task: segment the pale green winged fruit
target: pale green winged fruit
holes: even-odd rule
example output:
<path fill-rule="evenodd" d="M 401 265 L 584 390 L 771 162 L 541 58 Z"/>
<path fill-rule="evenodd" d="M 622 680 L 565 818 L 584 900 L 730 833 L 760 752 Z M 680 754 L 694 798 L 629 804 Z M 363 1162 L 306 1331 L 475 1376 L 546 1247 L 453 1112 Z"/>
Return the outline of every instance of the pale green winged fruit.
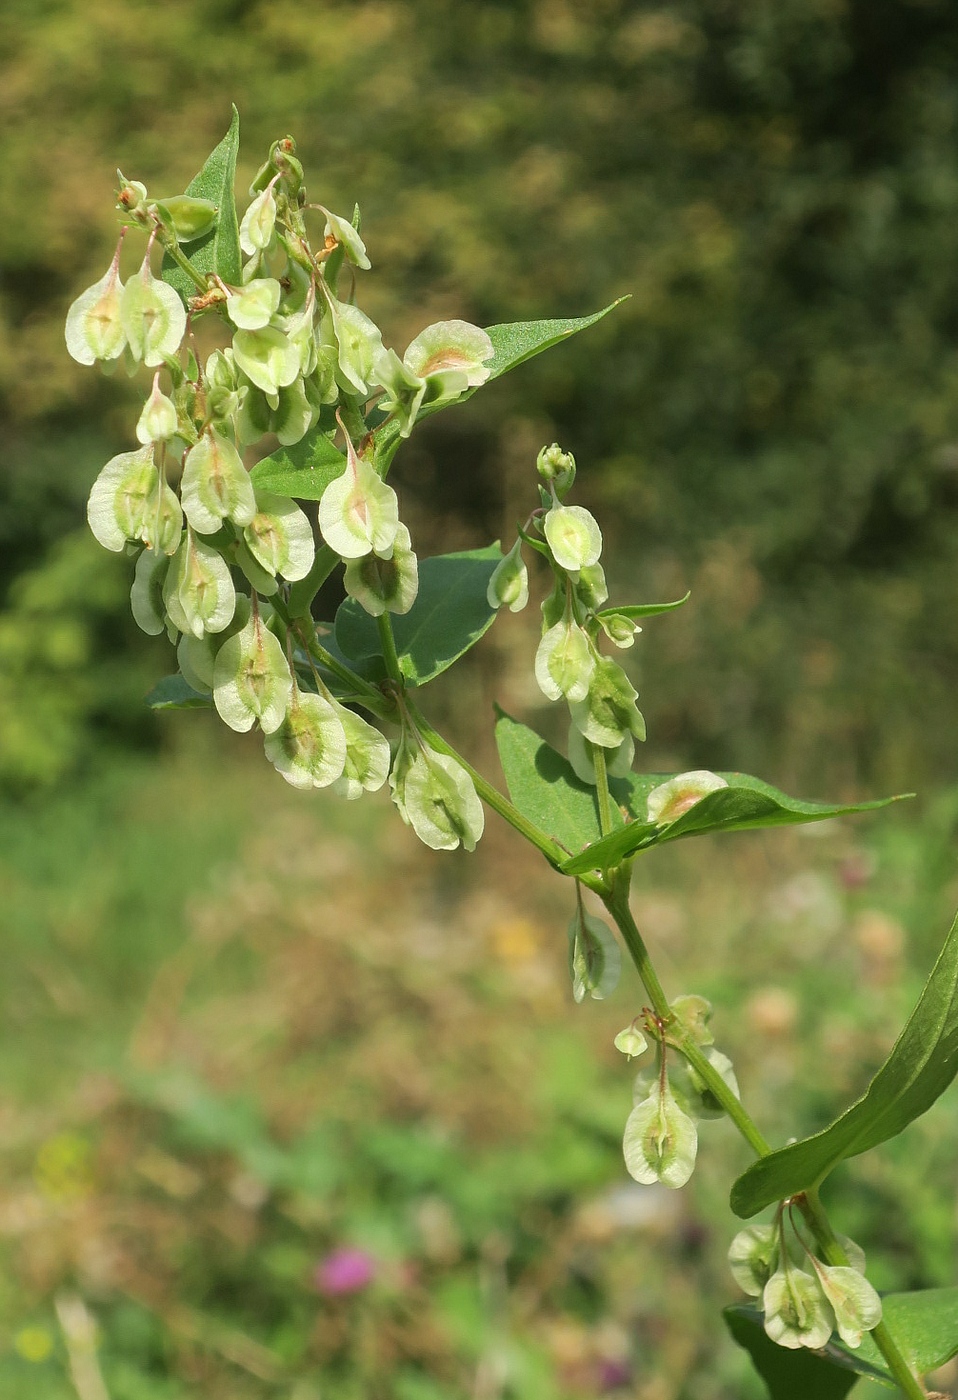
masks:
<path fill-rule="evenodd" d="M 250 203 L 243 217 L 240 227 L 240 244 L 243 251 L 251 255 L 268 248 L 274 233 L 277 210 L 273 187 L 279 177 L 275 176 L 268 186 Z"/>
<path fill-rule="evenodd" d="M 621 969 L 621 953 L 614 934 L 604 921 L 588 913 L 577 899 L 577 907 L 568 927 L 569 961 L 575 1002 L 580 1004 L 588 993 L 593 999 L 601 1000 L 610 995 L 618 983 Z"/>
<path fill-rule="evenodd" d="M 601 607 L 608 599 L 608 589 L 605 574 L 601 565 L 597 562 L 578 569 L 578 577 L 574 580 L 575 594 L 588 611 L 592 612 Z"/>
<path fill-rule="evenodd" d="M 649 1042 L 634 1020 L 614 1037 L 613 1045 L 630 1060 L 639 1056 L 647 1050 Z"/>
<path fill-rule="evenodd" d="M 139 442 L 144 445 L 159 441 L 167 441 L 175 436 L 177 429 L 177 414 L 175 405 L 171 399 L 159 390 L 159 370 L 154 377 L 151 393 L 145 403 L 136 427 L 136 435 Z"/>
<path fill-rule="evenodd" d="M 507 606 L 510 611 L 516 613 L 524 609 L 529 600 L 529 586 L 528 571 L 521 554 L 521 540 L 517 540 L 512 548 L 497 565 L 490 579 L 487 590 L 487 601 L 490 607 L 497 609 L 502 606 Z"/>
<path fill-rule="evenodd" d="M 333 702 L 345 732 L 347 749 L 343 773 L 331 786 L 331 791 L 348 800 L 355 800 L 361 797 L 364 791 L 377 791 L 385 784 L 389 770 L 390 750 L 388 741 L 382 733 L 348 708 Z"/>
<path fill-rule="evenodd" d="M 714 1045 L 714 1037 L 708 1025 L 713 1013 L 712 1004 L 705 998 L 697 994 L 683 994 L 670 1001 L 670 1008 L 676 1020 L 697 1046 L 703 1047 Z"/>
<path fill-rule="evenodd" d="M 412 551 L 409 530 L 401 522 L 397 529 L 391 558 L 383 559 L 372 553 L 347 561 L 344 573 L 344 584 L 347 594 L 356 599 L 371 616 L 380 616 L 387 611 L 397 614 L 405 614 L 410 610 L 418 593 L 418 563 L 416 554 Z"/>
<path fill-rule="evenodd" d="M 404 367 L 414 375 L 432 381 L 437 398 L 456 396 L 468 389 L 482 386 L 488 379 L 491 371 L 486 362 L 494 357 L 495 351 L 491 339 L 485 331 L 467 322 L 455 319 L 430 325 L 420 332 L 408 346 L 403 359 Z"/>
<path fill-rule="evenodd" d="M 210 200 L 183 194 L 165 198 L 158 201 L 164 214 L 168 215 L 173 231 L 180 242 L 192 242 L 210 232 L 216 224 L 219 210 L 216 204 Z"/>
<path fill-rule="evenodd" d="M 622 613 L 610 613 L 605 616 L 599 616 L 597 619 L 605 634 L 619 649 L 626 649 L 633 646 L 636 635 L 642 631 L 641 627 L 631 619 Z"/>
<path fill-rule="evenodd" d="M 343 559 L 358 559 L 372 551 L 383 558 L 390 558 L 399 527 L 398 499 L 394 490 L 382 480 L 371 463 L 357 454 L 351 442 L 347 437 L 347 464 L 342 474 L 327 486 L 320 501 L 318 514 L 320 530 L 327 545 Z"/>
<path fill-rule="evenodd" d="M 736 1234 L 729 1247 L 728 1260 L 731 1273 L 741 1289 L 748 1295 L 756 1298 L 761 1297 L 767 1284 L 777 1265 L 779 1250 L 779 1227 L 774 1224 L 760 1224 L 748 1226 Z"/>
<path fill-rule="evenodd" d="M 863 1333 L 871 1331 L 882 1319 L 882 1301 L 870 1283 L 853 1267 L 827 1265 L 813 1260 L 819 1283 L 834 1312 L 837 1329 L 842 1341 L 855 1350 L 861 1345 Z"/>
<path fill-rule="evenodd" d="M 192 530 L 187 530 L 165 578 L 163 593 L 167 615 L 177 630 L 200 638 L 206 633 L 221 633 L 233 619 L 236 603 L 236 595 L 228 565 L 217 551 L 194 534 Z"/>
<path fill-rule="evenodd" d="M 226 301 L 227 313 L 235 326 L 241 330 L 256 331 L 268 326 L 272 317 L 278 310 L 282 290 L 279 281 L 273 278 L 259 278 L 238 290 L 230 291 Z"/>
<path fill-rule="evenodd" d="M 626 1123 L 623 1141 L 625 1163 L 630 1175 L 641 1184 L 660 1182 L 671 1189 L 678 1189 L 685 1185 L 693 1173 L 697 1150 L 697 1133 L 694 1122 L 679 1106 L 667 1082 L 663 1085 L 657 1077 L 647 1098 L 634 1107 Z"/>
<path fill-rule="evenodd" d="M 82 293 L 71 305 L 66 318 L 65 337 L 68 350 L 73 359 L 82 364 L 91 365 L 99 361 L 113 361 L 121 355 L 126 345 L 126 334 L 123 328 L 120 308 L 124 288 L 119 279 L 119 265 L 120 245 L 105 276 Z"/>
<path fill-rule="evenodd" d="M 217 711 L 228 726 L 238 732 L 247 732 L 257 720 L 264 733 L 271 734 L 282 725 L 293 683 L 281 643 L 266 626 L 258 611 L 254 609 L 248 623 L 240 632 L 228 638 L 218 652 L 214 668 L 213 698 Z"/>
<path fill-rule="evenodd" d="M 218 651 L 228 636 L 239 632 L 248 623 L 251 613 L 250 597 L 242 593 L 237 595 L 234 615 L 225 631 L 217 634 L 205 633 L 199 638 L 190 633 L 182 633 L 177 646 L 177 658 L 180 670 L 184 678 L 193 689 L 204 694 L 211 695 L 213 690 L 215 661 Z"/>
<path fill-rule="evenodd" d="M 130 596 L 132 615 L 138 627 L 147 635 L 161 635 L 165 628 L 166 616 L 163 600 L 163 584 L 171 561 L 166 554 L 144 549 L 137 561 Z"/>
<path fill-rule="evenodd" d="M 600 557 L 602 546 L 602 538 L 599 526 L 589 511 L 580 506 L 555 506 L 546 514 L 543 526 L 545 536 L 557 564 L 565 570 L 575 573 L 584 568 L 594 566 Z"/>
<path fill-rule="evenodd" d="M 674 821 L 710 793 L 729 786 L 726 780 L 707 770 L 694 770 L 676 776 L 652 790 L 647 799 L 648 820 L 660 826 Z"/>
<path fill-rule="evenodd" d="M 298 349 L 283 332 L 271 325 L 258 330 L 238 330 L 233 337 L 232 349 L 236 364 L 250 380 L 270 398 L 275 407 L 279 390 L 292 384 L 300 375 L 301 361 Z"/>
<path fill-rule="evenodd" d="M 304 380 L 298 378 L 291 384 L 279 389 L 276 395 L 269 398 L 259 389 L 247 384 L 241 388 L 242 399 L 236 419 L 238 437 L 242 444 L 254 443 L 268 433 L 274 433 L 282 445 L 289 446 L 299 442 L 313 424 L 317 415 L 305 390 Z M 275 404 L 270 402 L 270 398 L 275 398 Z"/>
<path fill-rule="evenodd" d="M 535 660 L 535 676 L 541 691 L 549 699 L 555 701 L 563 697 L 572 702 L 585 700 L 596 665 L 596 656 L 587 633 L 570 619 L 564 618 L 544 632 L 538 647 Z"/>
<path fill-rule="evenodd" d="M 423 745 L 407 763 L 402 760 L 403 748 L 401 744 L 390 780 L 393 791 L 393 799 L 404 821 L 411 826 L 424 844 L 435 850 L 454 850 L 461 844 L 466 851 L 473 851 L 484 830 L 484 813 L 470 774 L 454 759 Z"/>
<path fill-rule="evenodd" d="M 804 1348 L 819 1350 L 827 1344 L 835 1323 L 833 1310 L 816 1278 L 785 1260 L 780 1268 L 768 1279 L 762 1294 L 765 1314 L 764 1329 L 772 1341 L 785 1348 L 793 1350 Z"/>
<path fill-rule="evenodd" d="M 186 456 L 181 483 L 181 494 L 183 509 L 192 527 L 202 534 L 214 534 L 227 518 L 240 527 L 249 525 L 256 515 L 256 501 L 253 485 L 234 444 L 216 428 L 210 427 Z"/>
<path fill-rule="evenodd" d="M 243 530 L 243 539 L 253 557 L 267 573 L 273 576 L 279 575 L 291 582 L 304 578 L 312 566 L 315 552 L 312 529 L 308 517 L 292 499 L 257 489 L 255 496 L 257 512 Z"/>
<path fill-rule="evenodd" d="M 406 368 L 392 348 L 377 352 L 373 364 L 372 379 L 386 391 L 378 406 L 388 415 L 394 417 L 400 426 L 400 437 L 407 438 L 411 431 L 426 393 L 427 381 Z"/>
<path fill-rule="evenodd" d="M 577 777 L 582 781 L 593 786 L 597 783 L 593 747 L 582 735 L 575 723 L 570 725 L 568 740 L 568 755 L 569 761 Z M 606 772 L 608 777 L 624 777 L 631 771 L 635 753 L 635 744 L 632 734 L 628 733 L 623 738 L 618 748 L 614 750 L 606 750 Z"/>
<path fill-rule="evenodd" d="M 154 486 L 148 499 L 143 525 L 140 532 L 140 537 L 148 548 L 157 550 L 169 556 L 175 554 L 180 542 L 183 524 L 183 513 L 180 501 L 175 492 L 166 481 L 164 473 L 158 472 Z"/>
<path fill-rule="evenodd" d="M 301 691 L 294 681 L 284 719 L 277 729 L 265 737 L 265 749 L 267 757 L 284 779 L 296 788 L 323 788 L 335 783 L 343 774 L 347 751 L 346 734 L 336 707 L 321 695 Z"/>
<path fill-rule="evenodd" d="M 175 355 L 182 341 L 186 327 L 186 312 L 178 293 L 168 284 L 154 277 L 150 268 L 150 252 L 149 247 L 138 273 L 127 282 L 120 301 L 120 314 L 123 327 L 132 355 L 150 368 L 163 365 L 165 357 Z"/>
<path fill-rule="evenodd" d="M 149 507 L 157 489 L 158 473 L 153 460 L 153 448 L 149 445 L 132 452 L 117 454 L 103 467 L 93 486 L 88 500 L 87 517 L 91 531 L 102 546 L 113 552 L 121 552 L 127 542 L 140 539 L 146 526 Z"/>
<path fill-rule="evenodd" d="M 604 748 L 618 749 L 627 734 L 641 741 L 645 739 L 646 731 L 644 719 L 636 705 L 637 693 L 620 666 L 609 657 L 598 657 L 585 695 L 581 697 L 569 695 L 571 720 L 587 740 Z"/>
<path fill-rule="evenodd" d="M 325 237 L 333 239 L 342 246 L 348 260 L 362 270 L 369 270 L 371 266 L 364 243 L 357 229 L 348 220 L 336 215 L 321 205 L 319 207 L 326 216 Z"/>
<path fill-rule="evenodd" d="M 672 1066 L 671 1077 L 674 1089 L 688 1111 L 696 1118 L 715 1119 L 723 1117 L 726 1111 L 694 1066 L 683 1059 Z M 702 1052 L 704 1057 L 727 1085 L 737 1099 L 741 1096 L 732 1061 L 722 1052 L 713 1047 L 707 1047 Z"/>
<path fill-rule="evenodd" d="M 563 496 L 574 482 L 576 470 L 575 461 L 573 454 L 565 452 L 554 442 L 551 446 L 541 448 L 537 458 L 537 470 L 540 478 L 554 489 L 558 495 Z"/>
<path fill-rule="evenodd" d="M 338 371 L 341 382 L 348 393 L 366 396 L 375 382 L 375 368 L 383 348 L 382 333 L 372 320 L 356 306 L 339 301 L 326 289 L 329 312 L 322 322 L 321 334 L 327 344 L 331 335 L 338 351 Z"/>

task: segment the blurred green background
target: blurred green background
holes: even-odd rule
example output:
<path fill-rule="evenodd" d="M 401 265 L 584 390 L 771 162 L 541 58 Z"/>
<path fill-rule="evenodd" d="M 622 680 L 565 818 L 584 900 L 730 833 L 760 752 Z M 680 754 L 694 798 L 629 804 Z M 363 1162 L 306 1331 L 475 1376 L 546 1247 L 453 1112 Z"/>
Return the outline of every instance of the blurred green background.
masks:
<path fill-rule="evenodd" d="M 101 463 L 130 444 L 142 385 L 85 371 L 65 355 L 65 307 L 104 270 L 114 243 L 114 167 L 161 195 L 183 188 L 240 107 L 242 189 L 275 136 L 296 136 L 313 197 L 347 213 L 358 200 L 373 265 L 362 302 L 400 349 L 426 322 L 453 315 L 481 323 L 588 312 L 628 291 L 632 299 L 596 328 L 423 427 L 395 463 L 405 515 L 421 554 L 506 538 L 532 499 L 535 450 L 555 438 L 578 455 L 580 500 L 601 516 L 613 596 L 674 597 L 693 589 L 688 608 L 649 623 L 631 664 L 651 730 L 644 768 L 743 767 L 804 796 L 846 797 L 917 788 L 919 804 L 810 835 L 724 838 L 661 854 L 638 877 L 637 905 L 671 990 L 707 993 L 757 1116 L 774 1139 L 815 1127 L 857 1092 L 890 1043 L 958 904 L 955 866 L 958 495 L 958 14 L 948 0 L 527 0 L 382 0 L 341 5 L 237 0 L 8 0 L 0 10 L 0 882 L 5 953 L 0 988 L 0 1393 L 14 1400 L 420 1400 L 628 1396 L 643 1400 L 748 1400 L 761 1394 L 716 1319 L 735 1291 L 721 1261 L 733 1230 L 724 1194 L 744 1155 L 725 1124 L 706 1131 L 694 1186 L 679 1196 L 629 1186 L 618 1152 L 630 1077 L 609 1041 L 641 1004 L 629 978 L 610 1003 L 572 1007 L 563 967 L 567 893 L 493 825 L 475 858 L 430 856 L 375 798 L 354 808 L 289 792 L 255 750 L 193 715 L 151 718 L 141 697 L 171 662 L 164 642 L 140 637 L 127 612 L 128 568 L 87 537 L 83 503 Z M 951 1098 L 898 1142 L 844 1170 L 831 1189 L 837 1225 L 866 1244 L 881 1288 L 954 1282 L 958 1126 Z M 501 622 L 464 679 L 439 684 L 431 714 L 494 774 L 488 731 L 494 695 L 552 734 L 530 676 L 535 616 Z M 344 1249 L 367 1281 L 331 1294 L 315 1270 Z"/>

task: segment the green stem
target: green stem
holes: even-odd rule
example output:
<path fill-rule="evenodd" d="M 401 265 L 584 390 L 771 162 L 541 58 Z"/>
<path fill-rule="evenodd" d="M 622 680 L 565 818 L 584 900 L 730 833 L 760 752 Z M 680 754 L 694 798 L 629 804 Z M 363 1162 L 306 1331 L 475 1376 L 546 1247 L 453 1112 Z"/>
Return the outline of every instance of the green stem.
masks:
<path fill-rule="evenodd" d="M 592 745 L 592 755 L 596 778 L 596 783 L 601 835 L 608 836 L 612 830 L 611 800 L 608 781 L 605 749 L 598 745 Z"/>
<path fill-rule="evenodd" d="M 367 432 L 367 427 L 365 419 L 357 401 L 353 398 L 343 395 L 340 401 L 339 412 L 343 427 L 358 450 L 360 442 Z"/>
<path fill-rule="evenodd" d="M 388 675 L 400 688 L 405 684 L 399 662 L 390 614 L 384 611 L 377 619 L 377 624 L 382 650 L 383 657 Z"/>
<path fill-rule="evenodd" d="M 302 619 L 297 619 L 295 629 L 311 659 L 315 658 L 326 669 L 336 676 L 354 691 L 358 702 L 374 713 L 382 717 L 389 717 L 394 710 L 394 706 L 379 688 L 367 681 L 338 660 L 319 642 L 314 633 L 310 636 Z"/>
<path fill-rule="evenodd" d="M 289 612 L 294 618 L 307 617 L 314 598 L 322 585 L 330 575 L 340 561 L 340 557 L 324 543 L 316 550 L 313 564 L 307 575 L 302 579 L 291 585 L 289 595 Z"/>
<path fill-rule="evenodd" d="M 206 277 L 198 271 L 182 251 L 174 238 L 166 237 L 161 230 L 158 234 L 158 239 L 165 251 L 181 270 L 190 277 L 199 291 L 204 293 L 210 289 Z"/>

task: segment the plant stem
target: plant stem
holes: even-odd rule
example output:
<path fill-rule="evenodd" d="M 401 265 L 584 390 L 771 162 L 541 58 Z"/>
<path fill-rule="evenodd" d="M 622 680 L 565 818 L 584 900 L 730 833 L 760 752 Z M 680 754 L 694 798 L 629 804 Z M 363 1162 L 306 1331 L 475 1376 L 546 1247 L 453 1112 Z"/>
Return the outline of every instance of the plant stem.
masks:
<path fill-rule="evenodd" d="M 609 789 L 605 749 L 598 745 L 592 745 L 592 755 L 595 772 L 599 815 L 601 833 L 603 837 L 610 834 L 612 830 L 611 799 Z"/>
<path fill-rule="evenodd" d="M 377 619 L 377 623 L 383 657 L 389 677 L 401 688 L 404 684 L 404 680 L 399 663 L 396 645 L 390 616 L 388 612 L 383 612 Z"/>
<path fill-rule="evenodd" d="M 324 543 L 316 549 L 313 565 L 306 576 L 291 585 L 289 595 L 289 612 L 293 618 L 306 617 L 314 598 L 322 585 L 340 562 L 340 557 Z"/>
<path fill-rule="evenodd" d="M 182 251 L 174 238 L 167 238 L 161 231 L 158 235 L 158 240 L 165 251 L 181 270 L 189 276 L 199 291 L 204 293 L 210 290 L 206 277 L 198 271 Z"/>

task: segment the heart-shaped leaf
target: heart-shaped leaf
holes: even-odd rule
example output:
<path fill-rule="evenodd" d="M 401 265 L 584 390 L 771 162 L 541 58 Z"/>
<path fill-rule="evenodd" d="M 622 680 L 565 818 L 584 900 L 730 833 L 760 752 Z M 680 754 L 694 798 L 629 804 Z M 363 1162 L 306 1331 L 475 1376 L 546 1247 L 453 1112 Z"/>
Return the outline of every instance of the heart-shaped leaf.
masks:
<path fill-rule="evenodd" d="M 770 1204 L 817 1186 L 841 1161 L 869 1150 L 899 1133 L 936 1101 L 958 1072 L 958 923 L 956 919 L 916 1006 L 890 1054 L 861 1099 L 822 1131 L 758 1160 L 734 1183 L 731 1195 L 732 1210 L 746 1219 Z"/>
<path fill-rule="evenodd" d="M 211 200 L 217 205 L 218 213 L 215 225 L 207 234 L 189 245 L 189 260 L 202 275 L 215 274 L 228 283 L 237 285 L 241 282 L 242 264 L 234 190 L 239 139 L 239 116 L 235 105 L 229 130 L 186 189 L 187 195 Z M 197 293 L 197 287 L 167 254 L 163 260 L 161 275 L 186 301 Z"/>
<path fill-rule="evenodd" d="M 185 709 L 212 708 L 212 698 L 194 690 L 178 672 L 164 677 L 158 681 L 146 697 L 146 704 L 153 709 Z"/>
<path fill-rule="evenodd" d="M 761 780 L 741 773 L 727 772 L 718 774 L 728 785 L 707 794 L 674 821 L 660 825 L 647 819 L 647 797 L 654 788 L 678 775 L 633 775 L 627 780 L 631 789 L 629 808 L 635 820 L 566 863 L 562 872 L 574 875 L 585 874 L 597 869 L 609 869 L 638 852 L 666 842 L 693 835 L 814 822 L 880 808 L 900 799 L 890 798 L 856 804 L 832 805 L 793 799 Z"/>
<path fill-rule="evenodd" d="M 498 542 L 484 548 L 425 559 L 419 565 L 419 592 L 410 612 L 392 618 L 400 669 L 409 684 L 419 686 L 439 675 L 475 644 L 490 627 L 497 613 L 486 600 L 489 581 L 502 556 Z M 378 623 L 354 599 L 348 598 L 336 613 L 334 637 L 340 652 L 352 662 L 381 655 Z"/>
<path fill-rule="evenodd" d="M 341 475 L 346 466 L 346 458 L 334 445 L 325 432 L 316 427 L 293 446 L 280 448 L 257 463 L 251 471 L 251 479 L 258 488 L 301 500 L 320 500 L 330 482 Z"/>

